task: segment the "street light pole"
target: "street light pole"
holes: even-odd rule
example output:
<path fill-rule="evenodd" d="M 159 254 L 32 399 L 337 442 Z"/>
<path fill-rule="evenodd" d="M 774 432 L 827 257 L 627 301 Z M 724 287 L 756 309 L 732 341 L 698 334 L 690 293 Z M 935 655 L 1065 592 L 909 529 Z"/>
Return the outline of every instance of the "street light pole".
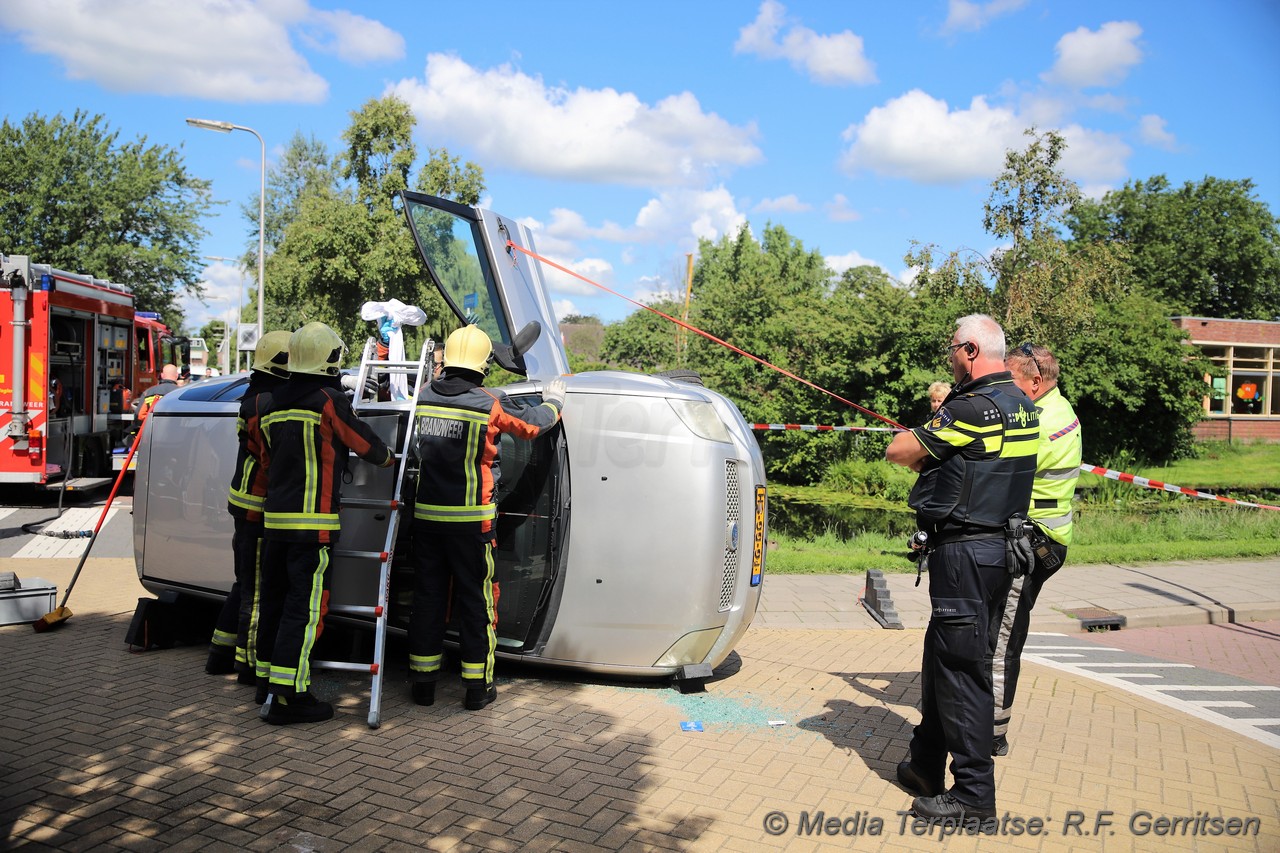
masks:
<path fill-rule="evenodd" d="M 244 303 L 244 276 L 241 270 L 239 276 L 239 289 L 236 305 L 237 328 L 242 319 Z M 238 333 L 233 337 L 228 327 L 228 354 L 231 348 L 231 342 L 235 341 L 236 363 L 236 373 L 240 368 L 240 352 L 238 344 Z M 207 260 L 217 261 L 226 263 L 239 261 L 238 259 L 221 256 L 202 256 Z"/>
<path fill-rule="evenodd" d="M 265 168 L 266 162 L 265 143 L 261 135 L 254 129 L 222 121 L 187 118 L 186 123 L 191 126 L 226 133 L 239 130 L 251 133 L 258 139 L 261 149 L 261 174 L 259 220 L 258 279 L 257 320 L 259 335 L 264 333 L 265 251 Z"/>

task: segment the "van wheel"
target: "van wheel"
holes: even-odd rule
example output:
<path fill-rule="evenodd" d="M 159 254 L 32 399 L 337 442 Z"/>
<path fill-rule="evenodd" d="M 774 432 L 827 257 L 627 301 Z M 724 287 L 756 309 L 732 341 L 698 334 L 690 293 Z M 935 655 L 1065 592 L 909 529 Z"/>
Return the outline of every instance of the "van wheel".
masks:
<path fill-rule="evenodd" d="M 654 374 L 656 377 L 669 379 L 673 381 L 677 381 L 699 386 L 704 386 L 704 383 L 700 375 L 697 371 L 689 369 L 673 369 Z"/>

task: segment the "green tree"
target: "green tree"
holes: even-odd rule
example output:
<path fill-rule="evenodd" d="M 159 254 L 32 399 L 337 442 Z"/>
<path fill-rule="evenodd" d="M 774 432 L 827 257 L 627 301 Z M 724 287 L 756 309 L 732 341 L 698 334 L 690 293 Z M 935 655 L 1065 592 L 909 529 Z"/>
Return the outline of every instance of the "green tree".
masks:
<path fill-rule="evenodd" d="M 316 319 L 329 324 L 357 351 L 372 330 L 358 315 L 363 302 L 395 299 L 424 308 L 429 320 L 421 329 L 405 328 L 407 351 L 416 353 L 425 334 L 441 340 L 458 322 L 436 293 L 394 199 L 399 190 L 409 187 L 417 152 L 412 140 L 414 118 L 406 103 L 393 97 L 370 101 L 352 115 L 352 122 L 342 136 L 348 147 L 334 159 L 331 184 L 322 190 L 319 180 L 301 184 L 294 217 L 285 225 L 278 247 L 267 263 L 268 327 L 293 328 Z M 418 171 L 417 189 L 468 204 L 475 204 L 484 189 L 482 169 L 471 162 L 462 166 L 443 149 L 432 149 L 430 160 Z M 313 167 L 304 172 L 314 178 L 326 173 L 315 167 L 316 158 L 299 158 Z"/>
<path fill-rule="evenodd" d="M 33 112 L 19 124 L 0 123 L 0 219 L 5 231 L 5 252 L 29 255 L 33 261 L 72 271 L 82 271 L 132 288 L 139 310 L 158 311 L 172 328 L 181 328 L 183 318 L 177 301 L 182 293 L 201 295 L 199 239 L 207 232 L 198 224 L 211 207 L 210 184 L 189 174 L 179 151 L 163 146 L 147 144 L 145 136 L 131 142 L 120 140 L 118 131 L 111 131 L 104 117 L 77 110 L 69 121 L 60 115 L 48 118 Z"/>
<path fill-rule="evenodd" d="M 1074 240 L 1084 243 L 1123 243 L 1130 249 L 1135 278 L 1151 295 L 1169 304 L 1176 313 L 1224 318 L 1273 319 L 1280 315 L 1280 222 L 1255 195 L 1251 180 L 1226 180 L 1210 177 L 1173 189 L 1164 175 L 1134 182 L 1097 200 L 1077 203 L 1068 220 Z"/>

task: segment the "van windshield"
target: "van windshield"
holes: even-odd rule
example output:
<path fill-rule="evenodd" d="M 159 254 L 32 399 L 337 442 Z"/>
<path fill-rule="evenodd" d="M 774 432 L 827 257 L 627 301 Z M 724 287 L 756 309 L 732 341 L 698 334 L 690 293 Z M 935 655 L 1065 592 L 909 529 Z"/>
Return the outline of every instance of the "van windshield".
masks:
<path fill-rule="evenodd" d="M 480 224 L 468 208 L 429 196 L 403 192 L 412 231 L 420 253 L 437 287 L 450 307 L 462 322 L 477 325 L 495 342 L 511 343 L 508 325 L 484 247 Z"/>

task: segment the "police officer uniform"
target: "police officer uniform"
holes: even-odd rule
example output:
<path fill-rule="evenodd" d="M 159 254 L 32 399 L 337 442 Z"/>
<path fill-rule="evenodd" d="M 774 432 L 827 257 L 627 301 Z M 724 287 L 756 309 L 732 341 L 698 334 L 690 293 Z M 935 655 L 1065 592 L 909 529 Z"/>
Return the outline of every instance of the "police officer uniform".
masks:
<path fill-rule="evenodd" d="M 1063 564 L 1073 533 L 1073 499 L 1082 459 L 1082 438 L 1079 420 L 1072 407 L 1055 386 L 1034 401 L 1040 417 L 1040 433 L 1035 476 L 1028 515 L 1049 537 L 1048 545 L 1053 557 L 1047 565 L 1038 559 L 1033 573 L 1013 579 L 1003 614 L 993 667 L 995 721 L 993 755 L 1003 755 L 1008 753 L 1007 733 L 1020 669 L 1020 659 L 1028 633 L 1030 616 L 1042 586 Z"/>
<path fill-rule="evenodd" d="M 969 812 L 980 817 L 995 812 L 994 764 L 991 754 L 992 658 L 1010 576 L 1005 563 L 1005 524 L 1012 515 L 1025 512 L 1030 500 L 1040 428 L 1036 408 L 1005 371 L 961 383 L 927 425 L 911 430 L 927 453 L 909 500 L 921 529 L 929 533 L 928 569 L 932 612 L 924 643 L 922 667 L 922 721 L 914 730 L 909 760 L 899 767 L 899 778 L 906 776 L 925 797 L 942 795 L 946 757 L 951 752 L 954 786 L 949 793 Z"/>

